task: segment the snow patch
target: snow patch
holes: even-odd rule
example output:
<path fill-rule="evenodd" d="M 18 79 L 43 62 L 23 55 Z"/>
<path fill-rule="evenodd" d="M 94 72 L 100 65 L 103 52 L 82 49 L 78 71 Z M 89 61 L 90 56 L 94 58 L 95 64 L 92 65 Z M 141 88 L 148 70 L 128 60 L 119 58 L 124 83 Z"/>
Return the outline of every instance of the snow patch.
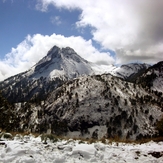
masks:
<path fill-rule="evenodd" d="M 76 141 L 71 139 L 69 140 L 60 140 L 57 142 L 53 143 L 49 141 L 48 144 L 44 144 L 39 137 L 35 138 L 31 135 L 27 136 L 29 138 L 28 142 L 24 141 L 17 140 L 7 141 L 0 141 L 0 163 L 38 163 L 42 162 L 47 163 L 70 163 L 74 162 L 83 163 L 92 163 L 90 162 L 99 163 L 103 162 L 108 163 L 113 162 L 120 163 L 124 162 L 133 163 L 152 162 L 163 163 L 163 142 L 158 142 L 158 143 L 151 141 L 147 143 L 143 144 L 132 144 L 134 143 L 128 144 L 124 143 L 112 142 L 105 144 L 98 142 L 92 144 L 88 144 L 87 142 Z"/>

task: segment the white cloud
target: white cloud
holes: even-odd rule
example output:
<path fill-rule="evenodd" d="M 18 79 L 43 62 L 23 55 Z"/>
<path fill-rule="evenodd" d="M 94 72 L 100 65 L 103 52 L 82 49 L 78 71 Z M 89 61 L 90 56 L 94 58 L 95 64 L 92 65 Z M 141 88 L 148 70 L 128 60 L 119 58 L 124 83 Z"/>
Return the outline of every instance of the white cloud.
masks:
<path fill-rule="evenodd" d="M 117 55 L 117 63 L 129 62 L 134 60 L 145 61 L 149 61 L 153 63 L 160 60 L 160 54 L 163 52 L 158 49 L 155 50 L 155 55 L 152 54 L 154 53 L 148 50 L 153 47 L 158 48 L 163 42 L 163 21 L 162 17 L 163 13 L 163 0 L 157 0 L 157 2 L 152 0 L 138 0 L 134 1 L 128 0 L 84 0 L 80 1 L 72 0 L 67 1 L 63 0 L 38 0 L 39 6 L 37 7 L 43 11 L 47 11 L 49 5 L 54 5 L 55 7 L 69 9 L 67 10 L 80 9 L 82 12 L 79 20 L 76 24 L 78 28 L 82 28 L 88 26 L 93 27 L 92 34 L 94 40 L 101 44 L 104 49 L 111 49 L 116 51 Z M 122 50 L 116 50 L 120 48 Z"/>
<path fill-rule="evenodd" d="M 7 0 L 2 0 L 3 3 L 7 2 Z M 15 2 L 13 1 L 15 0 L 11 0 L 11 3 Z"/>
<path fill-rule="evenodd" d="M 61 25 L 62 23 L 62 22 L 59 16 L 54 16 L 50 18 L 50 22 L 55 25 Z"/>
<path fill-rule="evenodd" d="M 104 64 L 110 64 L 114 62 L 114 60 L 110 55 L 109 53 L 101 53 L 96 49 L 93 47 L 92 42 L 91 40 L 87 41 L 85 40 L 81 37 L 73 37 L 75 36 L 67 37 L 62 36 L 64 35 L 60 35 L 52 34 L 51 36 L 45 35 L 37 34 L 33 36 L 28 35 L 25 40 L 20 43 L 16 48 L 12 48 L 11 52 L 7 54 L 4 60 L 0 60 L 0 66 L 1 64 L 0 71 L 0 80 L 2 80 L 6 78 L 21 72 L 25 71 L 35 64 L 36 63 L 43 57 L 47 54 L 48 50 L 55 45 L 60 47 L 60 48 L 69 46 L 73 48 L 79 55 L 89 61 Z"/>

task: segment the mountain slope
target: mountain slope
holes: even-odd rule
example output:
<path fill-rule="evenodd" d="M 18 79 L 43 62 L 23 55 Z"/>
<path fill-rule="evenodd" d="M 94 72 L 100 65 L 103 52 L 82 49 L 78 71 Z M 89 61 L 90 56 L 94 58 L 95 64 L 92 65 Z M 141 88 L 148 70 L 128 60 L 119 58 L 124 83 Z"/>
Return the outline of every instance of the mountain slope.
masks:
<path fill-rule="evenodd" d="M 145 71 L 146 69 L 150 67 L 151 66 L 147 64 L 135 63 L 131 63 L 129 64 L 123 65 L 120 67 L 118 67 L 112 70 L 110 73 L 115 76 L 122 78 L 128 81 L 134 82 L 138 76 L 142 75 Z"/>
<path fill-rule="evenodd" d="M 91 63 L 91 66 L 95 73 L 96 74 L 105 74 L 103 73 L 107 74 L 108 73 L 123 79 L 130 82 L 135 82 L 135 80 L 145 72 L 150 66 L 150 65 L 143 63 L 145 64 L 139 63 L 131 63 L 123 65 L 122 65 L 119 67 L 117 67 L 113 65 L 98 65 Z"/>
<path fill-rule="evenodd" d="M 15 107 L 13 105 L 9 104 L 7 100 L 2 97 L 1 92 L 0 93 L 0 133 L 2 128 L 3 129 L 6 131 L 11 131 L 18 125 L 19 125 L 20 120 L 19 119 L 13 110 L 15 110 Z"/>
<path fill-rule="evenodd" d="M 145 87 L 147 87 L 155 91 L 162 92 L 163 94 L 163 61 L 161 62 L 160 62 L 150 67 L 138 78 L 137 78 L 136 82 L 143 85 Z"/>
<path fill-rule="evenodd" d="M 17 114 L 21 118 L 19 129 L 43 133 L 41 132 L 46 132 L 73 137 L 97 138 L 108 137 L 108 138 L 119 137 L 123 139 L 140 139 L 144 137 L 157 136 L 156 123 L 161 117 L 163 113 L 162 111 L 163 103 L 163 95 L 160 96 L 157 92 L 153 92 L 149 89 L 145 89 L 139 85 L 127 82 L 111 75 L 97 75 L 93 76 L 82 77 L 67 82 L 49 94 L 49 95 L 45 101 L 38 104 L 22 104 L 16 106 Z"/>
<path fill-rule="evenodd" d="M 54 46 L 43 59 L 42 59 L 35 65 L 32 68 L 25 72 L 11 77 L 0 83 L 0 88 L 4 97 L 5 97 L 11 102 L 17 102 L 33 100 L 40 99 L 45 99 L 45 98 L 49 92 L 50 92 L 63 83 L 63 82 L 76 77 L 83 75 L 88 75 L 93 73 L 93 71 L 89 63 L 78 55 L 74 50 L 68 47 L 64 48 L 61 49 L 56 46 Z"/>

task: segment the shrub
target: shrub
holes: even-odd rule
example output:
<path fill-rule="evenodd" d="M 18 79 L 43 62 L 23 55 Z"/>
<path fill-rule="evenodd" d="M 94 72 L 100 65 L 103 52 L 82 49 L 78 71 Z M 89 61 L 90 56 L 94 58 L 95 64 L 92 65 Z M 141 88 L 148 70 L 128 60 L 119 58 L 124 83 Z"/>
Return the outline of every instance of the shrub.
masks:
<path fill-rule="evenodd" d="M 3 133 L 0 133 L 0 139 L 3 135 Z"/>
<path fill-rule="evenodd" d="M 101 140 L 102 143 L 105 144 L 106 144 L 106 138 L 103 137 Z"/>
<path fill-rule="evenodd" d="M 148 114 L 149 112 L 149 110 L 145 110 L 145 114 Z"/>
<path fill-rule="evenodd" d="M 12 134 L 8 133 L 4 133 L 3 136 L 3 138 L 8 139 L 12 139 Z"/>
<path fill-rule="evenodd" d="M 152 122 L 154 118 L 152 117 L 154 116 L 150 115 L 149 120 Z"/>
<path fill-rule="evenodd" d="M 125 102 L 125 107 L 127 104 L 127 100 L 125 98 L 124 104 Z"/>
<path fill-rule="evenodd" d="M 77 143 L 81 144 L 85 144 L 86 143 L 82 140 L 81 140 Z"/>
<path fill-rule="evenodd" d="M 156 129 L 159 131 L 159 135 L 162 136 L 163 136 L 163 115 L 161 119 L 159 120 L 161 121 L 158 121 L 156 125 Z"/>
<path fill-rule="evenodd" d="M 134 133 L 136 133 L 138 128 L 139 127 L 135 124 L 134 123 L 133 129 Z"/>
<path fill-rule="evenodd" d="M 96 143 L 97 139 L 89 138 L 91 139 L 87 140 L 88 144 Z"/>
<path fill-rule="evenodd" d="M 58 141 L 57 137 L 55 135 L 51 134 L 44 134 L 42 135 L 41 136 L 41 141 L 42 141 L 46 142 L 48 138 L 49 139 L 51 139 L 49 140 L 53 142 L 53 143 Z"/>

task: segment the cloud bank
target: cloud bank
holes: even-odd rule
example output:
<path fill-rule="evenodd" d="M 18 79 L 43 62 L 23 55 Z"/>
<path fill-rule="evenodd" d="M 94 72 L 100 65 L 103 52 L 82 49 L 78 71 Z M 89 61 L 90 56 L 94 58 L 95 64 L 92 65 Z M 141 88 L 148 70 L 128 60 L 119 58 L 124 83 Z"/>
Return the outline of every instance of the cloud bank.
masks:
<path fill-rule="evenodd" d="M 49 5 L 54 5 L 55 7 L 62 8 L 70 10 L 76 9 L 80 9 L 82 12 L 80 16 L 79 20 L 76 24 L 78 28 L 83 28 L 87 26 L 92 26 L 92 31 L 93 39 L 99 43 L 104 49 L 111 49 L 115 51 L 117 58 L 116 62 L 120 64 L 128 62 L 132 62 L 136 60 L 143 62 L 154 63 L 162 59 L 160 56 L 163 56 L 163 51 L 161 47 L 163 43 L 163 21 L 162 17 L 163 13 L 163 0 L 152 1 L 154 0 L 138 0 L 134 1 L 128 0 L 88 0 L 84 0 L 80 1 L 72 0 L 67 1 L 63 0 L 38 0 L 37 9 L 43 11 L 47 11 Z"/>
<path fill-rule="evenodd" d="M 110 53 L 104 53 L 100 52 L 95 48 L 93 47 L 92 42 L 91 40 L 86 41 L 81 37 L 75 37 L 73 36 L 69 37 L 65 37 L 62 35 L 58 35 L 54 34 L 50 36 L 46 35 L 46 36 L 40 34 L 36 34 L 33 36 L 28 35 L 25 40 L 20 43 L 16 48 L 12 48 L 11 52 L 7 54 L 4 60 L 0 60 L 0 80 L 2 80 L 6 78 L 21 72 L 25 71 L 30 68 L 36 63 L 43 57 L 45 56 L 50 49 L 51 48 L 55 45 L 61 48 L 63 47 L 67 47 L 67 46 L 71 47 L 82 57 L 91 62 L 95 62 L 101 64 L 109 64 L 114 63 L 114 59 L 110 56 Z"/>

